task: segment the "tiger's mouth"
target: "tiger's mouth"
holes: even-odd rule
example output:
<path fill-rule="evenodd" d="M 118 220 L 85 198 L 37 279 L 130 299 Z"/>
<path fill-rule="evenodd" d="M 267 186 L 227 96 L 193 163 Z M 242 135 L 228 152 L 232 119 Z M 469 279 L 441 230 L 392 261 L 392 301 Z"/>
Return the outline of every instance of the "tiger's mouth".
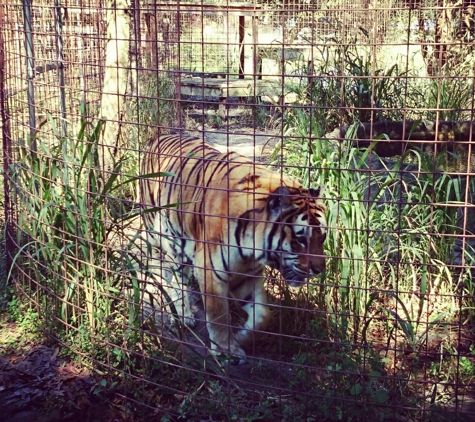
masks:
<path fill-rule="evenodd" d="M 302 285 L 306 283 L 310 278 L 318 276 L 322 272 L 317 269 L 303 270 L 294 266 L 285 267 L 281 270 L 281 274 L 285 281 L 292 287 L 297 287 Z"/>
<path fill-rule="evenodd" d="M 286 267 L 288 268 L 284 268 L 281 272 L 282 276 L 289 286 L 293 287 L 297 287 L 302 285 L 306 283 L 307 279 L 311 276 L 308 273 L 304 272 L 297 271 L 292 267 Z"/>

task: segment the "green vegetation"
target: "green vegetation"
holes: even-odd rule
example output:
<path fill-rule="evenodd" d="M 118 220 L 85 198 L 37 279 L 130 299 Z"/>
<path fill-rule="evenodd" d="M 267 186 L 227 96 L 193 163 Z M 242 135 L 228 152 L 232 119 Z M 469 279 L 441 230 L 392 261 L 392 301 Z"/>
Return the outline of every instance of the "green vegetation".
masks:
<path fill-rule="evenodd" d="M 65 353 L 109 376 L 94 385 L 97 395 L 110 388 L 137 401 L 128 404 L 130 414 L 151 415 L 145 406 L 160 407 L 159 420 L 199 420 L 211 415 L 218 420 L 271 420 L 280 414 L 284 420 L 392 420 L 396 417 L 419 417 L 418 406 L 434 409 L 447 398 L 441 394 L 427 404 L 425 393 L 413 380 L 423 374 L 432 386 L 456 381 L 462 386 L 472 382 L 474 367 L 473 350 L 457 349 L 449 323 L 455 319 L 473 321 L 473 294 L 475 287 L 470 273 L 456 272 L 452 267 L 460 231 L 459 210 L 466 190 L 465 179 L 444 174 L 423 151 L 412 151 L 392 162 L 352 147 L 353 129 L 347 132 L 348 139 L 336 145 L 323 136 L 338 117 L 330 106 L 336 94 L 323 82 L 320 88 L 301 85 L 301 103 L 315 104 L 317 98 L 329 99 L 324 107 L 289 107 L 284 113 L 286 142 L 274 153 L 273 165 L 283 164 L 306 185 L 323 185 L 328 209 L 329 234 L 326 243 L 329 260 L 326 274 L 298 293 L 279 282 L 278 274 L 269 274 L 270 303 L 276 308 L 274 320 L 255 353 L 275 360 L 248 359 L 249 377 L 260 386 L 258 391 L 239 384 L 240 375 L 226 359 L 203 355 L 187 342 L 198 339 L 185 327 L 161 327 L 140 318 L 143 299 L 140 279 L 147 272 L 140 255 L 141 236 L 132 222 L 139 215 L 123 198 L 129 196 L 138 170 L 136 155 L 143 139 L 155 134 L 156 127 L 148 125 L 158 116 L 172 116 L 167 104 L 148 99 L 140 100 L 133 109 L 142 119 L 126 155 L 119 161 L 112 174 L 104 176 L 98 166 L 97 151 L 102 123 L 92 125 L 83 118 L 77 137 L 59 137 L 54 120 L 48 122 L 56 136 L 53 145 L 39 141 L 36 153 L 22 144 L 20 161 L 10 169 L 18 188 L 19 243 L 23 245 L 15 258 L 24 295 L 35 304 L 21 319 L 22 326 L 43 326 L 68 348 Z M 357 101 L 358 107 L 348 107 L 345 121 L 354 122 L 367 115 L 366 105 L 376 101 L 361 90 L 358 97 L 353 90 L 345 101 Z M 420 358 L 436 334 L 443 337 L 437 356 L 424 371 Z M 369 67 L 349 54 L 360 67 L 355 77 L 369 82 L 359 74 Z M 298 393 L 282 402 L 282 386 Z M 465 248 L 465 262 L 473 262 L 473 250 Z M 386 105 L 385 90 L 380 90 L 377 102 Z M 394 101 L 395 84 L 385 81 Z M 385 111 L 378 115 L 382 119 L 391 118 Z"/>
<path fill-rule="evenodd" d="M 284 168 L 306 186 L 322 186 L 328 210 L 328 234 L 325 247 L 329 257 L 326 274 L 309 287 L 308 302 L 318 304 L 318 309 L 326 310 L 329 338 L 339 345 L 352 345 L 346 354 L 346 364 L 351 361 L 351 347 L 366 346 L 378 351 L 383 363 L 376 371 L 384 374 L 389 368 L 405 381 L 393 392 L 382 383 L 384 392 L 373 397 L 376 402 L 389 404 L 398 397 L 412 395 L 416 401 L 422 398 L 421 391 L 415 392 L 408 381 L 425 373 L 430 382 L 458 382 L 458 386 L 468 386 L 473 380 L 473 351 L 455 342 L 454 331 L 466 332 L 474 320 L 475 310 L 473 270 L 460 268 L 461 261 L 472 268 L 475 264 L 474 243 L 460 244 L 467 192 L 474 198 L 475 186 L 465 178 L 443 171 L 458 165 L 460 157 L 442 152 L 435 156 L 422 150 L 412 150 L 392 160 L 380 159 L 371 149 L 359 150 L 353 144 L 359 122 L 403 120 L 402 110 L 413 118 L 465 119 L 471 106 L 472 82 L 468 80 L 440 79 L 421 81 L 395 65 L 379 68 L 365 53 L 365 47 L 355 43 L 351 46 L 323 47 L 322 59 L 314 71 L 305 68 L 297 73 L 315 77 L 299 77 L 288 87 L 297 97 L 298 106 L 286 109 L 283 116 L 285 140 L 273 151 L 272 164 Z M 341 124 L 349 125 L 345 140 L 338 142 L 325 139 L 325 134 Z M 361 393 L 361 385 L 348 380 L 341 388 L 347 398 Z M 428 375 L 422 362 L 431 352 L 437 354 Z M 432 397 L 431 405 L 436 407 L 447 399 L 443 394 Z M 357 416 L 345 414 L 343 420 L 357 420 Z M 469 325 L 457 326 L 461 320 Z M 374 370 L 368 367 L 366 377 Z M 356 356 L 363 356 L 361 348 Z M 372 397 L 371 390 L 365 390 Z"/>
<path fill-rule="evenodd" d="M 339 286 L 338 303 L 344 315 L 354 315 L 353 326 L 356 340 L 361 327 L 359 317 L 365 315 L 375 302 L 370 287 L 389 292 L 395 306 L 400 308 L 405 320 L 419 320 L 423 314 L 427 317 L 426 299 L 436 292 L 448 298 L 459 294 L 459 277 L 465 279 L 464 308 L 471 317 L 473 307 L 468 292 L 473 291 L 472 275 L 452 272 L 457 236 L 461 234 L 461 207 L 465 200 L 466 191 L 473 191 L 473 186 L 468 186 L 465 178 L 452 176 L 442 171 L 448 160 L 457 161 L 459 157 L 440 153 L 436 161 L 422 150 L 412 150 L 392 161 L 379 159 L 371 150 L 360 151 L 351 144 L 359 122 L 401 120 L 400 110 L 403 104 L 414 106 L 412 113 L 420 118 L 462 119 L 471 103 L 472 85 L 468 80 L 431 79 L 422 86 L 419 80 L 399 71 L 397 64 L 380 69 L 371 61 L 365 46 L 355 42 L 351 45 L 322 47 L 321 61 L 314 75 L 328 75 L 324 78 L 299 78 L 301 84 L 290 86 L 302 107 L 287 108 L 284 113 L 285 142 L 275 150 L 273 165 L 283 165 L 305 185 L 319 185 L 325 187 L 330 229 L 326 244 L 329 256 L 342 257 L 332 262 L 326 277 L 330 284 Z M 454 304 L 441 301 L 425 321 L 430 326 L 443 315 L 450 319 L 460 309 Z M 350 125 L 345 141 L 339 143 L 327 141 L 323 136 L 341 123 Z M 473 265 L 475 254 L 468 243 L 464 251 L 465 262 Z M 399 323 L 408 338 L 414 341 L 414 329 Z M 403 305 L 402 296 L 417 302 L 406 309 Z M 329 310 L 336 310 L 336 304 L 327 303 Z M 343 73 L 339 73 L 338 63 L 343 63 Z M 387 309 L 399 321 L 399 314 Z M 395 297 L 391 290 L 399 289 Z M 428 110 L 421 115 L 420 108 Z M 327 298 L 334 297 L 328 291 Z"/>
<path fill-rule="evenodd" d="M 17 197 L 21 205 L 18 211 L 18 223 L 22 230 L 18 232 L 18 244 L 22 246 L 13 260 L 15 265 L 23 269 L 23 276 L 32 281 L 25 284 L 23 294 L 35 300 L 37 313 L 47 320 L 49 324 L 67 337 L 78 339 L 70 344 L 75 350 L 89 354 L 91 359 L 103 352 L 96 342 L 106 338 L 110 321 L 117 317 L 121 305 L 125 279 L 137 291 L 131 296 L 137 300 L 127 304 L 130 328 L 125 332 L 126 340 L 131 340 L 135 335 L 131 329 L 138 326 L 138 272 L 133 252 L 136 235 L 127 236 L 127 229 L 136 213 L 128 210 L 129 205 L 114 196 L 129 180 L 119 184 L 118 179 L 123 163 L 121 159 L 112 173 L 104 176 L 98 166 L 97 150 L 100 137 L 101 123 L 93 125 L 83 119 L 77 137 L 60 137 L 56 129 L 56 124 L 52 119 L 50 125 L 57 138 L 52 146 L 37 139 L 38 151 L 33 150 L 22 144 L 19 162 L 12 166 L 11 173 L 17 187 Z"/>
<path fill-rule="evenodd" d="M 139 97 L 129 100 L 127 107 L 124 152 L 112 174 L 104 175 L 96 162 L 102 123 L 92 124 L 83 117 L 77 136 L 60 137 L 53 118 L 47 123 L 55 135 L 52 143 L 37 136 L 37 151 L 30 150 L 31 139 L 19 146 L 20 159 L 10 169 L 16 191 L 19 246 L 10 277 L 16 280 L 19 298 L 29 300 L 29 308 L 15 297 L 9 301 L 8 312 L 25 334 L 34 335 L 45 329 L 66 347 L 66 356 L 79 359 L 105 377 L 90 390 L 95 396 L 111 388 L 123 397 L 124 414 L 165 421 L 178 420 L 305 420 L 309 421 L 429 419 L 454 397 L 453 382 L 461 392 L 472 384 L 475 371 L 475 349 L 461 342 L 466 325 L 474 323 L 475 312 L 473 272 L 463 270 L 460 262 L 474 266 L 475 252 L 469 242 L 459 245 L 466 193 L 475 189 L 464 178 L 443 172 L 460 157 L 441 154 L 434 156 L 415 149 L 391 161 L 378 158 L 370 149 L 362 151 L 352 146 L 358 122 L 410 119 L 467 119 L 472 105 L 472 81 L 452 78 L 457 70 L 443 78 L 421 79 L 400 63 L 383 65 L 371 60 L 371 45 L 334 39 L 320 46 L 321 59 L 297 69 L 285 88 L 296 98 L 290 107 L 279 107 L 284 138 L 272 157 L 272 165 L 281 166 L 307 186 L 323 186 L 328 210 L 327 273 L 309 283 L 308 289 L 294 290 L 286 286 L 276 273 L 269 273 L 268 284 L 274 315 L 269 332 L 255 345 L 254 354 L 240 370 L 229 358 L 208 356 L 199 335 L 181 326 L 160 326 L 142 318 L 144 296 L 141 284 L 148 271 L 143 261 L 144 242 L 137 226 L 138 213 L 126 199 L 137 195 L 138 151 L 163 128 L 182 127 L 172 78 L 144 78 Z M 189 56 L 181 61 L 186 68 L 196 60 L 196 71 L 228 71 L 225 60 L 211 58 L 206 45 L 198 51 L 199 59 L 192 59 L 192 44 L 183 43 L 181 53 Z M 258 127 L 266 126 L 267 105 L 261 103 L 243 117 Z M 343 142 L 329 142 L 324 135 L 343 123 L 351 126 Z M 210 114 L 207 123 L 220 129 L 225 124 L 219 115 Z M 27 335 L 8 339 L 11 348 L 28 339 Z"/>
<path fill-rule="evenodd" d="M 175 100 L 176 88 L 173 75 L 161 74 L 157 77 L 155 73 L 150 75 L 144 74 L 140 83 L 140 92 L 138 97 L 129 97 L 126 109 L 127 113 L 125 121 L 135 123 L 127 126 L 127 135 L 124 140 L 124 150 L 136 155 L 139 149 L 143 149 L 147 142 L 161 134 L 169 128 L 177 125 L 178 106 Z M 131 159 L 127 161 L 137 162 L 137 160 Z M 136 168 L 133 174 L 139 173 Z"/>

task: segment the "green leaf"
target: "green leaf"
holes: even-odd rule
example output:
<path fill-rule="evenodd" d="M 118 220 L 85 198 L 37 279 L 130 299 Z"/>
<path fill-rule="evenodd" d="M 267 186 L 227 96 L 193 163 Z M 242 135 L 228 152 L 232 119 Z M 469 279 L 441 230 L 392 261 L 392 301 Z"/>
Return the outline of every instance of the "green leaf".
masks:
<path fill-rule="evenodd" d="M 353 385 L 350 390 L 350 394 L 354 396 L 356 395 L 360 395 L 362 391 L 363 387 L 358 383 L 354 385 Z"/>
<path fill-rule="evenodd" d="M 373 396 L 373 401 L 379 404 L 383 404 L 387 402 L 389 397 L 387 390 L 381 389 L 377 391 L 376 391 Z"/>
<path fill-rule="evenodd" d="M 113 171 L 106 183 L 101 193 L 101 197 L 103 197 L 107 195 L 111 190 L 112 184 L 116 181 L 120 174 L 120 171 L 122 166 L 122 162 L 119 162 Z"/>
<path fill-rule="evenodd" d="M 388 309 L 385 310 L 394 317 L 399 325 L 403 331 L 408 341 L 412 344 L 415 342 L 415 338 L 414 331 L 413 327 L 411 323 L 402 319 L 395 311 Z"/>

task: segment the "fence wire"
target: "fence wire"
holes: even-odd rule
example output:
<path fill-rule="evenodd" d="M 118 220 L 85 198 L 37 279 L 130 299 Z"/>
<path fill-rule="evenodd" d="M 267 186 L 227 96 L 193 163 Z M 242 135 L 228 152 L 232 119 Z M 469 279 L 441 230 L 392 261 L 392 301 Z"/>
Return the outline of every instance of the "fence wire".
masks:
<path fill-rule="evenodd" d="M 54 0 L 13 0 L 0 3 L 0 72 L 6 249 L 16 294 L 38 312 L 42 324 L 53 340 L 109 377 L 119 403 L 137 417 L 161 420 L 471 420 L 475 414 L 474 283 L 475 268 L 474 19 L 474 0 L 255 0 L 249 3 L 229 1 Z M 325 234 L 326 269 L 318 268 L 323 258 L 318 249 Z M 298 273 L 307 281 L 296 287 L 289 277 Z M 318 186 L 322 202 L 315 202 Z"/>

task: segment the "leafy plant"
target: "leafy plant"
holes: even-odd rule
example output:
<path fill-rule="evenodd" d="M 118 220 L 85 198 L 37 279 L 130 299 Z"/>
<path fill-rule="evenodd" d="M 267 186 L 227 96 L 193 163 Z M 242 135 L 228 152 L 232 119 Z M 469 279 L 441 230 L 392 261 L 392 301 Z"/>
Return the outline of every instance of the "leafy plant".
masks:
<path fill-rule="evenodd" d="M 299 107 L 286 108 L 284 121 L 291 121 L 294 114 L 307 114 L 306 118 L 311 124 L 306 126 L 308 135 L 319 136 L 312 130 L 314 125 L 318 125 L 324 134 L 343 124 L 349 125 L 356 121 L 364 122 L 393 120 L 401 118 L 400 110 L 408 100 L 407 83 L 407 72 L 400 70 L 398 63 L 384 67 L 379 67 L 372 56 L 367 32 L 360 28 L 360 39 L 355 38 L 348 43 L 338 39 L 338 33 L 343 32 L 340 25 L 333 25 L 335 30 L 335 37 L 313 46 L 318 52 L 317 57 L 311 65 L 302 61 L 294 74 L 288 77 L 285 89 L 296 96 L 295 104 Z M 301 109 L 301 105 L 308 106 Z"/>
<path fill-rule="evenodd" d="M 154 139 L 159 133 L 163 134 L 166 128 L 175 127 L 178 122 L 176 121 L 178 113 L 175 99 L 176 93 L 176 85 L 171 75 L 161 75 L 158 77 L 154 76 L 150 76 L 142 80 L 140 86 L 140 96 L 131 98 L 127 108 L 128 118 L 136 123 L 130 126 L 130 130 L 136 131 L 134 141 L 139 141 L 139 144 L 133 144 L 128 146 L 137 150 L 137 147 L 145 145 L 150 139 Z"/>
<path fill-rule="evenodd" d="M 363 315 L 371 280 L 367 277 L 373 270 L 374 263 L 367 263 L 372 261 L 373 255 L 368 243 L 368 234 L 365 228 L 370 217 L 371 209 L 365 200 L 367 187 L 361 175 L 355 174 L 354 169 L 363 167 L 368 154 L 362 154 L 349 143 L 342 143 L 339 149 L 320 138 L 307 139 L 303 144 L 298 137 L 288 137 L 280 154 L 292 170 L 292 174 L 300 179 L 305 186 L 319 185 L 324 188 L 327 210 L 327 222 L 330 229 L 327 236 L 326 245 L 328 255 L 342 257 L 337 260 L 331 260 L 325 276 L 325 284 L 328 288 L 318 293 L 323 296 L 338 337 L 342 332 L 345 338 L 348 333 L 349 315 Z M 303 112 L 294 115 L 299 116 L 304 120 L 303 125 L 296 119 L 293 133 L 300 135 L 305 129 L 308 115 Z M 356 317 L 353 321 L 354 334 L 359 331 L 360 318 Z M 314 129 L 317 133 L 321 131 L 316 124 Z M 276 152 L 274 159 L 278 162 L 279 158 Z"/>
<path fill-rule="evenodd" d="M 299 350 L 292 358 L 293 371 L 294 375 L 290 381 L 293 389 L 302 390 L 301 394 L 297 397 L 297 402 L 293 407 L 289 406 L 286 416 L 289 420 L 292 416 L 299 420 L 304 420 L 306 415 L 310 415 L 317 420 L 365 420 L 369 415 L 381 421 L 391 417 L 385 406 L 394 400 L 396 396 L 389 380 L 381 357 L 370 348 L 358 348 L 346 341 L 335 342 L 327 341 L 320 331 L 318 325 L 311 323 L 309 335 L 302 339 Z M 351 407 L 347 404 L 351 400 Z"/>
<path fill-rule="evenodd" d="M 356 133 L 357 124 L 351 125 L 346 134 L 347 140 L 336 142 L 324 139 L 326 110 L 295 108 L 288 116 L 284 142 L 277 146 L 272 157 L 272 165 L 283 166 L 306 186 L 322 186 L 327 208 L 328 233 L 325 244 L 328 260 L 326 272 L 322 278 L 309 284 L 308 301 L 326 310 L 329 337 L 334 344 L 343 349 L 345 344 L 364 345 L 370 350 L 373 343 L 386 353 L 393 347 L 397 353 L 415 353 L 410 368 L 415 368 L 419 362 L 418 355 L 433 346 L 434 335 L 447 329 L 447 324 L 461 313 L 468 322 L 474 313 L 473 286 L 470 269 L 458 269 L 461 261 L 473 266 L 475 255 L 469 244 L 459 245 L 458 236 L 471 227 L 463 224 L 467 188 L 473 190 L 466 179 L 443 171 L 446 157 L 439 155 L 436 159 L 421 150 L 414 150 L 394 160 L 380 159 L 370 148 L 362 151 L 354 147 L 352 140 Z M 326 416 L 339 411 L 339 418 L 357 420 L 348 408 L 347 401 L 349 397 L 372 403 L 386 404 L 395 400 L 409 387 L 404 382 L 398 391 L 390 391 L 381 380 L 387 379 L 382 368 L 376 369 L 374 381 L 364 382 L 344 376 L 351 372 L 352 354 L 346 349 L 339 360 L 328 364 L 327 369 L 335 374 L 332 381 L 338 380 L 338 390 L 347 392 L 340 406 L 337 393 L 332 397 L 336 400 L 320 400 L 321 406 L 317 411 Z M 472 360 L 465 355 L 457 361 L 453 352 L 441 369 L 452 382 L 460 382 L 460 374 L 470 378 Z M 312 354 L 307 349 L 294 357 L 302 360 L 306 379 L 311 377 L 305 368 L 318 353 Z M 452 301 L 459 296 L 463 302 L 463 309 Z M 373 372 L 369 369 L 360 376 L 365 379 Z M 368 359 L 360 350 L 356 355 Z M 411 378 L 410 374 L 401 372 L 401 376 Z M 420 397 L 414 396 L 414 405 Z M 322 384 L 322 375 L 317 381 Z"/>
<path fill-rule="evenodd" d="M 219 128 L 223 127 L 224 123 L 218 111 L 217 110 L 208 115 L 207 119 L 208 123 L 211 127 L 218 128 Z"/>
<path fill-rule="evenodd" d="M 129 176 L 134 177 L 140 173 L 139 165 L 139 151 L 144 150 L 150 141 L 156 139 L 159 135 L 168 133 L 171 128 L 180 126 L 177 120 L 178 113 L 175 83 L 171 75 L 148 76 L 141 79 L 140 88 L 140 96 L 127 98 L 125 121 L 135 123 L 124 125 L 124 135 L 121 140 L 120 156 L 121 164 L 119 178 L 117 183 L 122 191 L 121 196 L 127 196 L 138 199 L 138 192 L 136 183 L 128 183 Z"/>
<path fill-rule="evenodd" d="M 52 145 L 37 141 L 38 151 L 32 150 L 23 144 L 20 151 L 21 161 L 11 168 L 12 176 L 19 188 L 17 195 L 20 201 L 19 216 L 19 242 L 22 246 L 14 259 L 15 268 L 21 266 L 30 279 L 34 280 L 27 294 L 39 296 L 38 311 L 53 322 L 57 319 L 61 320 L 68 331 L 79 332 L 86 330 L 92 342 L 100 335 L 108 331 L 107 322 L 114 313 L 122 293 L 122 283 L 129 282 L 138 291 L 138 261 L 132 252 L 137 235 L 125 236 L 124 231 L 139 213 L 128 210 L 129 205 L 113 195 L 120 186 L 118 176 L 124 161 L 119 162 L 111 175 L 104 175 L 98 165 L 97 153 L 102 123 L 92 125 L 86 121 L 83 107 L 83 116 L 80 129 L 76 138 L 59 136 L 54 120 L 49 120 L 57 141 Z M 137 300 L 130 308 L 130 323 L 138 326 Z M 77 347 L 91 348 L 81 341 Z M 48 306 L 42 304 L 47 296 Z M 137 291 L 133 297 L 137 299 L 140 295 Z"/>
<path fill-rule="evenodd" d="M 347 328 L 352 328 L 355 339 L 363 333 L 362 318 L 369 315 L 377 297 L 371 294 L 370 287 L 387 291 L 387 285 L 395 289 L 393 298 L 399 303 L 399 311 L 387 308 L 414 347 L 419 347 L 425 337 L 415 329 L 428 312 L 432 314 L 428 329 L 454 313 L 449 303 L 435 305 L 428 300 L 434 293 L 443 291 L 450 295 L 456 293 L 456 284 L 450 266 L 455 255 L 455 237 L 460 231 L 458 206 L 463 203 L 464 181 L 437 170 L 432 162 L 422 152 L 412 151 L 412 167 L 406 171 L 404 161 L 409 153 L 395 162 L 383 161 L 373 154 L 369 173 L 370 148 L 363 153 L 352 146 L 351 140 L 336 145 L 321 138 L 323 131 L 318 118 L 310 119 L 308 111 L 296 110 L 292 114 L 286 133 L 289 137 L 274 153 L 273 158 L 275 165 L 284 159 L 292 174 L 306 186 L 323 185 L 328 212 L 328 233 L 326 243 L 328 255 L 341 258 L 330 260 L 324 283 L 329 286 L 323 294 L 334 325 L 340 327 L 339 332 L 348 334 Z M 347 136 L 351 139 L 356 129 L 348 129 Z M 407 308 L 400 306 L 403 300 Z M 417 295 L 407 294 L 416 291 Z"/>
<path fill-rule="evenodd" d="M 417 99 L 418 104 L 424 104 L 424 110 L 417 113 L 421 118 L 433 120 L 438 119 L 442 121 L 459 121 L 470 120 L 472 103 L 473 82 L 471 78 L 461 78 L 459 74 L 455 73 L 441 76 L 442 77 L 428 79 L 415 83 L 411 87 L 413 93 L 413 97 Z"/>
<path fill-rule="evenodd" d="M 344 80 L 344 102 L 343 106 L 347 107 L 350 115 L 349 123 L 356 121 L 366 122 L 375 121 L 396 120 L 402 117 L 398 114 L 398 110 L 403 107 L 404 103 L 406 74 L 400 71 L 397 63 L 386 69 L 374 68 L 374 63 L 370 58 L 366 58 L 354 51 L 346 50 L 345 65 L 347 76 Z"/>

